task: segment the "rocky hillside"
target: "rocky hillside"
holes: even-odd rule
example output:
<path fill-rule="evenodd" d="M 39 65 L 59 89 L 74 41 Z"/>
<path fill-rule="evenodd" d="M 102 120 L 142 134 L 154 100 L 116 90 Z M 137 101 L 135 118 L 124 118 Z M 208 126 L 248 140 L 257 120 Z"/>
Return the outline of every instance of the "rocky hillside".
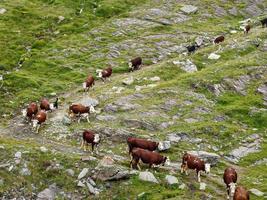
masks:
<path fill-rule="evenodd" d="M 0 199 L 172 199 L 226 199 L 226 191 L 222 176 L 225 168 L 230 165 L 238 171 L 238 184 L 250 190 L 251 199 L 267 199 L 267 39 L 266 28 L 262 28 L 259 20 L 266 17 L 267 9 L 266 1 L 236 0 L 232 1 L 222 0 L 149 0 L 143 1 L 113 0 L 67 1 L 55 0 L 11 1 L 0 1 L 0 34 L 1 38 L 0 71 L 1 75 L 0 86 L 1 119 L 0 128 Z M 151 169 L 141 163 L 141 171 L 131 170 L 126 140 L 130 136 L 144 138 L 164 142 L 166 150 L 160 153 L 170 158 L 172 164 Z M 45 97 L 53 101 L 57 95 L 60 99 L 59 109 L 48 114 L 48 119 L 38 134 L 32 131 L 21 115 L 21 110 L 30 102 Z M 194 171 L 190 171 L 188 176 L 180 173 L 181 158 L 185 151 L 191 151 L 212 164 L 211 173 L 207 175 L 203 173 L 199 184 Z M 90 123 L 84 120 L 79 123 L 70 120 L 66 114 L 70 103 L 78 103 L 93 104 L 97 112 L 90 116 Z M 114 72 L 110 81 L 97 80 L 95 85 L 87 94 L 82 91 L 82 83 L 89 73 L 95 75 L 95 70 L 111 64 Z M 90 129 L 101 135 L 101 143 L 97 152 L 84 152 L 80 147 L 82 133 L 83 129 Z M 145 60 L 142 69 L 129 74 L 127 64 L 129 59 L 140 56 Z M 188 54 L 186 47 L 196 42 L 201 46 L 194 54 Z M 218 46 L 211 43 L 217 35 L 225 35 L 225 41 Z M 251 30 L 246 36 L 241 28 L 247 23 L 251 23 Z"/>

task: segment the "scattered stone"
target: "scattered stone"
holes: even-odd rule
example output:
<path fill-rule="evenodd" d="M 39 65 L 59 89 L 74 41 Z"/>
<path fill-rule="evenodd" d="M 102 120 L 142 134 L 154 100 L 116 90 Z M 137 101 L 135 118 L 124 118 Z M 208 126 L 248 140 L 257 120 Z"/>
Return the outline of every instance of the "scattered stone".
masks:
<path fill-rule="evenodd" d="M 179 187 L 179 189 L 184 190 L 186 186 L 183 182 Z"/>
<path fill-rule="evenodd" d="M 238 11 L 236 7 L 232 7 L 232 8 L 228 10 L 231 15 L 236 16 L 238 15 Z"/>
<path fill-rule="evenodd" d="M 74 170 L 70 169 L 67 169 L 66 172 L 69 176 L 73 177 L 75 174 Z"/>
<path fill-rule="evenodd" d="M 41 148 L 40 146 L 40 151 L 44 153 L 45 153 L 49 150 L 45 147 L 43 145 Z"/>
<path fill-rule="evenodd" d="M 81 157 L 81 160 L 84 161 L 95 161 L 98 159 L 96 157 L 90 156 L 85 156 Z"/>
<path fill-rule="evenodd" d="M 20 171 L 20 175 L 25 176 L 30 176 L 31 175 L 31 171 L 26 167 L 22 168 Z"/>
<path fill-rule="evenodd" d="M 198 71 L 196 66 L 193 62 L 188 59 L 185 61 L 173 61 L 173 64 L 176 65 L 180 65 L 182 70 L 187 71 L 185 72 L 192 73 Z"/>
<path fill-rule="evenodd" d="M 104 107 L 104 111 L 107 112 L 117 112 L 118 110 L 118 106 L 112 104 L 108 104 Z"/>
<path fill-rule="evenodd" d="M 91 106 L 91 105 L 95 107 L 96 106 L 100 103 L 99 102 L 97 99 L 89 98 L 91 97 L 87 97 L 83 99 L 78 103 L 80 103 L 86 106 Z"/>
<path fill-rule="evenodd" d="M 204 41 L 203 41 L 202 37 L 200 37 L 198 36 L 195 40 L 196 44 L 199 46 L 203 45 Z"/>
<path fill-rule="evenodd" d="M 114 164 L 114 160 L 109 156 L 104 156 L 104 158 L 99 162 L 98 166 L 104 166 L 113 165 Z"/>
<path fill-rule="evenodd" d="M 259 197 L 264 196 L 264 195 L 265 194 L 257 189 L 253 188 L 249 190 L 251 193 Z"/>
<path fill-rule="evenodd" d="M 221 7 L 217 5 L 214 5 L 215 9 L 215 15 L 221 17 L 223 17 L 227 15 L 228 13 Z"/>
<path fill-rule="evenodd" d="M 16 152 L 15 155 L 16 160 L 17 159 L 21 159 L 22 155 L 22 153 L 20 152 Z"/>
<path fill-rule="evenodd" d="M 58 23 L 62 22 L 65 18 L 64 16 L 58 16 Z"/>
<path fill-rule="evenodd" d="M 64 115 L 62 119 L 62 124 L 65 125 L 70 125 L 71 124 L 71 120 L 68 116 Z"/>
<path fill-rule="evenodd" d="M 188 153 L 199 157 L 201 159 L 205 160 L 205 162 L 209 163 L 213 166 L 217 164 L 219 162 L 220 156 L 214 153 L 211 153 L 203 151 L 188 151 Z"/>
<path fill-rule="evenodd" d="M 135 119 L 125 119 L 124 122 L 126 126 L 133 128 L 143 128 L 148 130 L 153 131 L 157 130 L 158 128 L 157 126 L 149 122 L 142 120 L 142 121 Z"/>
<path fill-rule="evenodd" d="M 126 85 L 130 85 L 133 84 L 134 80 L 133 76 L 131 76 L 127 78 L 122 81 L 122 83 Z"/>
<path fill-rule="evenodd" d="M 87 178 L 89 179 L 87 179 L 90 184 L 95 187 L 96 187 L 96 182 L 95 184 L 94 180 L 89 177 Z"/>
<path fill-rule="evenodd" d="M 172 125 L 174 125 L 174 122 L 172 121 L 168 122 L 165 122 L 161 123 L 160 127 L 158 128 L 162 129 L 166 129 Z"/>
<path fill-rule="evenodd" d="M 80 187 L 85 187 L 85 184 L 83 182 L 79 181 L 78 182 L 77 186 Z"/>
<path fill-rule="evenodd" d="M 165 151 L 171 148 L 171 142 L 169 141 L 161 141 L 161 145 L 162 144 L 159 148 L 158 146 L 159 150 L 160 151 Z"/>
<path fill-rule="evenodd" d="M 184 13 L 189 14 L 197 12 L 198 8 L 194 6 L 190 5 L 184 5 L 181 9 L 181 11 L 186 12 Z"/>
<path fill-rule="evenodd" d="M 113 85 L 112 90 L 114 90 L 116 94 L 119 94 L 126 88 L 122 87 L 118 87 L 114 86 Z"/>
<path fill-rule="evenodd" d="M 156 183 L 160 183 L 158 181 L 152 173 L 148 171 L 144 172 L 140 172 L 139 175 L 139 179 L 145 181 Z"/>
<path fill-rule="evenodd" d="M 230 33 L 232 34 L 236 34 L 237 32 L 237 30 L 231 30 Z"/>
<path fill-rule="evenodd" d="M 178 179 L 174 176 L 170 175 L 166 175 L 165 179 L 166 181 L 169 185 L 178 184 Z"/>
<path fill-rule="evenodd" d="M 211 53 L 208 57 L 208 59 L 216 60 L 220 58 L 221 56 L 217 54 L 213 53 Z"/>
<path fill-rule="evenodd" d="M 54 200 L 56 195 L 56 191 L 57 189 L 55 184 L 53 184 L 48 187 L 50 188 L 47 188 L 39 193 L 37 196 L 37 200 Z"/>
<path fill-rule="evenodd" d="M 152 77 L 148 80 L 155 81 L 160 81 L 160 77 L 156 76 L 154 77 Z"/>
<path fill-rule="evenodd" d="M 7 10 L 4 8 L 0 8 L 0 14 L 4 14 Z"/>
<path fill-rule="evenodd" d="M 99 193 L 90 183 L 86 182 L 89 192 L 94 195 L 98 195 Z"/>
<path fill-rule="evenodd" d="M 99 167 L 95 168 L 96 172 L 94 174 L 92 178 L 96 180 L 107 181 L 119 180 L 124 179 L 128 179 L 130 176 L 130 174 L 128 170 L 121 166 L 113 165 L 107 165 L 105 166 L 97 166 Z"/>
<path fill-rule="evenodd" d="M 115 116 L 111 115 L 99 115 L 95 118 L 100 121 L 115 121 L 117 118 Z"/>
<path fill-rule="evenodd" d="M 255 17 L 261 15 L 263 12 L 263 10 L 262 10 L 258 7 L 256 3 L 254 3 L 250 5 L 246 8 L 243 10 L 248 14 L 250 15 L 248 16 L 251 16 Z"/>
<path fill-rule="evenodd" d="M 78 176 L 78 179 L 81 179 L 85 177 L 89 170 L 88 168 L 83 168 L 83 169 Z"/>
<path fill-rule="evenodd" d="M 203 191 L 206 189 L 206 183 L 201 182 L 200 184 L 200 188 L 199 189 Z"/>
<path fill-rule="evenodd" d="M 199 121 L 198 119 L 190 118 L 186 119 L 184 119 L 185 122 L 190 123 L 195 123 Z"/>

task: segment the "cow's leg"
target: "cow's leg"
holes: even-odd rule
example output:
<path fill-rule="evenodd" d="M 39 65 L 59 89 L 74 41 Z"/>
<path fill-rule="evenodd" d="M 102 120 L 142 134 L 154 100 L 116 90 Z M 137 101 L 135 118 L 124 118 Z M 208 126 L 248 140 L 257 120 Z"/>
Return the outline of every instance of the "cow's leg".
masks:
<path fill-rule="evenodd" d="M 94 151 L 94 145 L 96 144 L 92 143 L 91 146 L 92 150 L 92 154 Z"/>
<path fill-rule="evenodd" d="M 87 152 L 86 147 L 88 144 L 86 141 L 83 147 L 83 148 L 86 153 L 86 150 Z"/>
<path fill-rule="evenodd" d="M 184 168 L 185 174 L 188 175 L 188 168 L 187 163 Z"/>
<path fill-rule="evenodd" d="M 84 145 L 84 140 L 82 140 L 81 143 L 81 147 L 80 148 L 82 149 Z"/>
<path fill-rule="evenodd" d="M 184 171 L 184 164 L 181 165 L 181 170 L 180 170 L 182 174 Z"/>
<path fill-rule="evenodd" d="M 198 182 L 201 182 L 200 175 L 200 171 L 197 171 Z"/>
<path fill-rule="evenodd" d="M 87 122 L 90 123 L 89 117 L 89 113 L 86 117 Z"/>
<path fill-rule="evenodd" d="M 140 163 L 138 161 L 137 164 L 137 168 L 141 171 Z"/>

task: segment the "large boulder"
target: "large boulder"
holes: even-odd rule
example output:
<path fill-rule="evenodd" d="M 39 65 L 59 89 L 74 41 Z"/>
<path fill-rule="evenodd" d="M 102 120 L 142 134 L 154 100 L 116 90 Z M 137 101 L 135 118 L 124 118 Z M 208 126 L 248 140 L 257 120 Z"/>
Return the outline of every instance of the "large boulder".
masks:
<path fill-rule="evenodd" d="M 114 165 L 107 165 L 105 166 L 98 166 L 95 170 L 95 174 L 91 177 L 96 180 L 107 181 L 111 181 L 124 179 L 128 179 L 130 176 L 130 171 L 125 168 L 120 166 Z"/>
<path fill-rule="evenodd" d="M 198 8 L 196 6 L 188 5 L 184 5 L 181 9 L 181 11 L 186 12 L 184 13 L 189 14 L 197 12 Z"/>
<path fill-rule="evenodd" d="M 89 97 L 85 97 L 87 98 L 83 98 L 79 103 L 80 103 L 86 106 L 90 106 L 91 105 L 95 107 L 96 106 L 100 103 L 99 102 L 97 99 L 94 99 Z"/>
<path fill-rule="evenodd" d="M 78 176 L 78 179 L 81 179 L 85 177 L 89 171 L 89 169 L 87 168 L 83 168 L 83 169 Z"/>
<path fill-rule="evenodd" d="M 129 85 L 133 84 L 134 80 L 133 76 L 129 76 L 129 77 L 123 80 L 122 83 L 125 85 Z"/>
<path fill-rule="evenodd" d="M 213 166 L 217 164 L 219 161 L 220 156 L 214 153 L 211 153 L 203 151 L 188 151 L 188 153 L 199 157 L 199 158 L 204 160 L 205 162 L 209 163 Z"/>
<path fill-rule="evenodd" d="M 56 196 L 57 188 L 55 184 L 53 184 L 48 187 L 50 188 L 47 188 L 40 192 L 37 196 L 37 200 L 54 200 Z"/>
<path fill-rule="evenodd" d="M 145 181 L 155 183 L 159 183 L 159 182 L 151 172 L 147 171 L 145 172 L 140 172 L 139 175 L 139 179 Z"/>
<path fill-rule="evenodd" d="M 166 181 L 169 185 L 178 184 L 178 179 L 174 176 L 170 175 L 166 175 L 165 179 Z"/>

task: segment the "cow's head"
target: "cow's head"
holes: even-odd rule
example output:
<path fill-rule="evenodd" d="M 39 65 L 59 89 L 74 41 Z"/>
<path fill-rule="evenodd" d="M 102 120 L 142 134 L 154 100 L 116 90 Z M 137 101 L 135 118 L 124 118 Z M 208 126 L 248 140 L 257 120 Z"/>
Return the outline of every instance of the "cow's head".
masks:
<path fill-rule="evenodd" d="M 99 143 L 100 142 L 100 138 L 99 134 L 95 134 L 94 137 L 94 141 L 93 142 L 95 143 Z"/>
<path fill-rule="evenodd" d="M 82 87 L 83 85 L 83 89 L 86 89 L 86 82 L 83 82 Z"/>
<path fill-rule="evenodd" d="M 170 161 L 169 157 L 164 157 L 164 160 L 162 164 L 164 167 L 165 163 L 168 167 L 170 165 Z"/>
<path fill-rule="evenodd" d="M 22 110 L 22 114 L 25 118 L 27 114 L 27 110 L 25 109 Z"/>
<path fill-rule="evenodd" d="M 158 145 L 158 150 L 161 151 L 165 148 L 164 147 L 163 142 L 159 142 Z"/>
<path fill-rule="evenodd" d="M 96 71 L 97 75 L 98 78 L 102 78 L 102 70 L 101 69 L 97 69 Z"/>
<path fill-rule="evenodd" d="M 39 120 L 36 119 L 32 120 L 32 124 L 33 128 L 36 128 L 38 123 L 38 121 Z"/>
<path fill-rule="evenodd" d="M 133 66 L 131 61 L 129 61 L 128 64 L 129 69 L 132 69 L 132 65 Z"/>
<path fill-rule="evenodd" d="M 229 185 L 230 189 L 229 187 L 229 196 L 233 197 L 235 192 L 236 187 L 236 183 L 231 182 Z"/>
<path fill-rule="evenodd" d="M 49 107 L 51 110 L 55 110 L 54 103 L 50 103 L 49 106 Z"/>
<path fill-rule="evenodd" d="M 96 113 L 96 110 L 95 110 L 93 105 L 90 105 L 89 112 L 92 113 Z"/>
<path fill-rule="evenodd" d="M 208 175 L 210 173 L 210 169 L 211 165 L 209 163 L 205 163 L 205 171 Z"/>

